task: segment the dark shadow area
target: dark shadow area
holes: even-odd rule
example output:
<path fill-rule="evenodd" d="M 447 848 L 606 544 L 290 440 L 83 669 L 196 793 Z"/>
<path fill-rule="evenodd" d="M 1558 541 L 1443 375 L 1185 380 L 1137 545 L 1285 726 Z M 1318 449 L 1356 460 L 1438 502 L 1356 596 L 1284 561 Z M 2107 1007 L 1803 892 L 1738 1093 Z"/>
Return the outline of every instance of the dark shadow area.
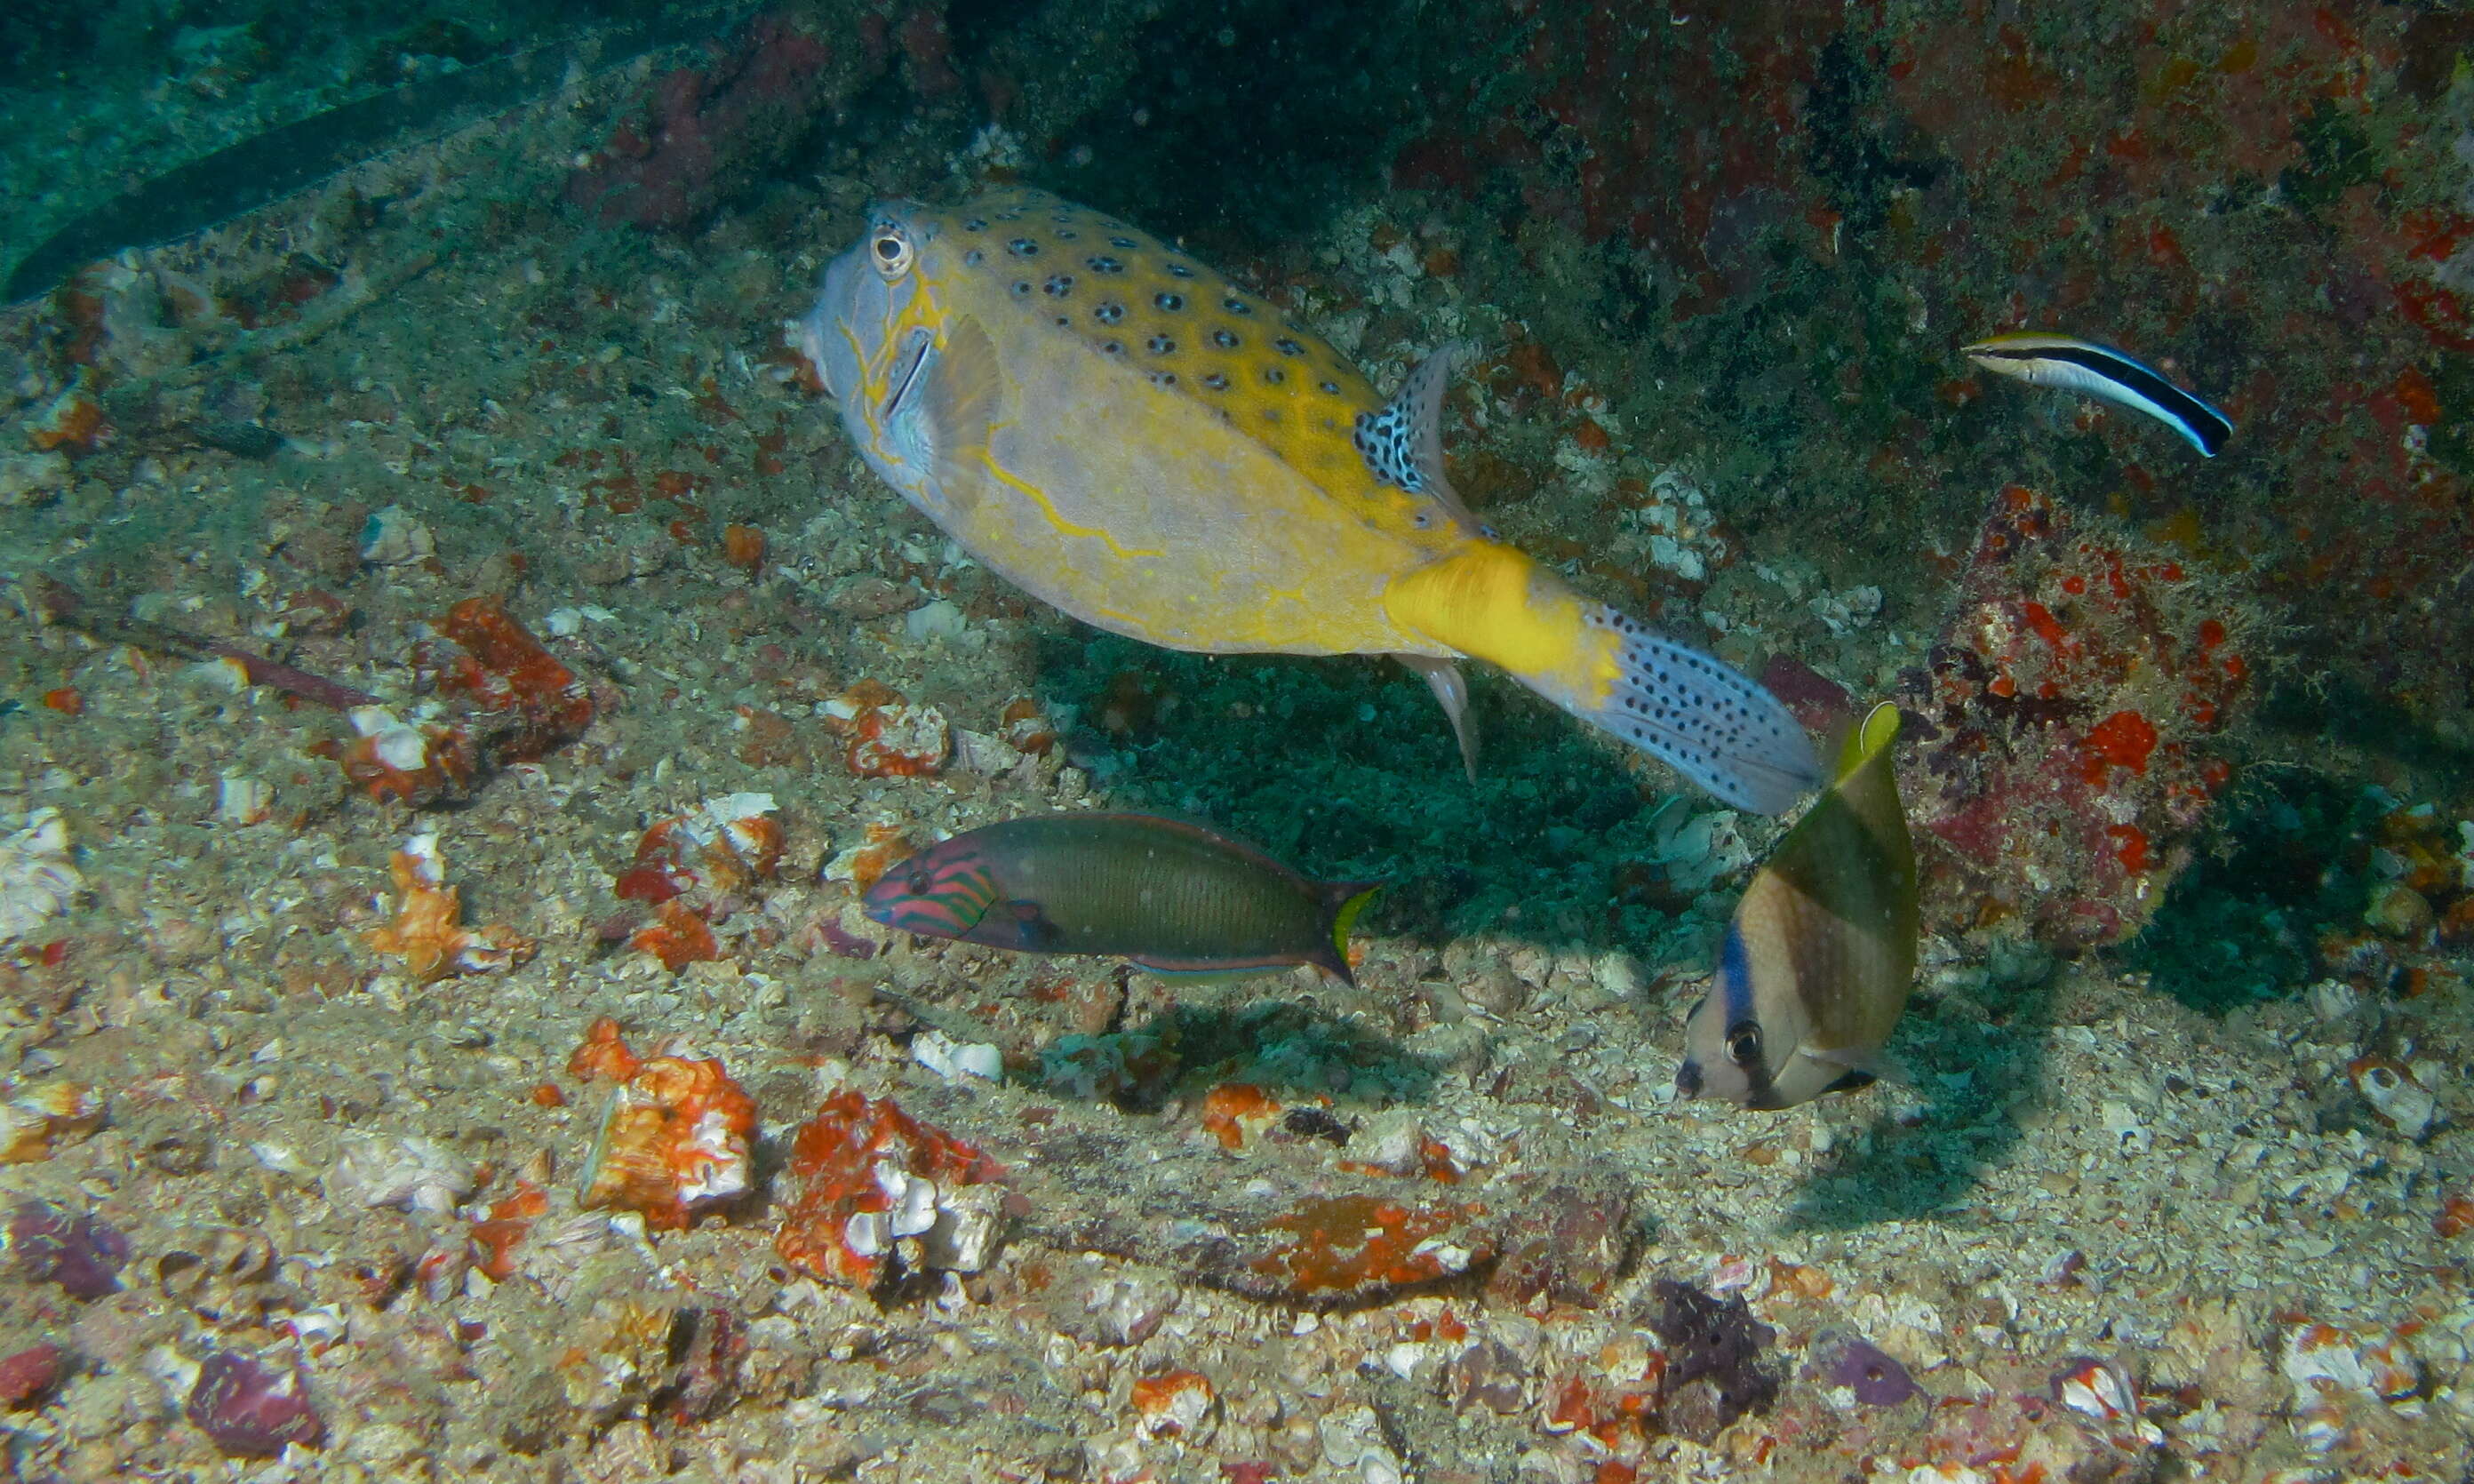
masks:
<path fill-rule="evenodd" d="M 1990 1034 L 1955 1017 L 1944 1017 L 1933 998 L 1918 996 L 1889 1049 L 1912 1070 L 1919 1087 L 1910 1091 L 1894 1088 L 1873 1096 L 1926 1104 L 1921 1118 L 1906 1124 L 1886 1111 L 1816 1162 L 1787 1212 L 1787 1230 L 1848 1231 L 1888 1221 L 1935 1220 L 1977 1185 L 1973 1166 L 2001 1163 L 2021 1140 L 2024 1132 L 2002 1105 L 2010 1088 L 2042 1086 L 2051 1007 L 2050 983 L 2041 978 L 1977 991 Z M 1950 1027 L 1928 1044 L 1916 1033 L 1924 1023 Z M 1972 1076 L 1953 1089 L 1940 1077 L 1964 1072 Z"/>
<path fill-rule="evenodd" d="M 1426 1100 L 1444 1063 L 1413 1054 L 1363 1025 L 1306 1002 L 1275 1000 L 1226 1006 L 1179 1005 L 1144 1024 L 1101 1035 L 1061 1037 L 1041 1051 L 1042 1083 L 1051 1094 L 1100 1097 L 1130 1112 L 1155 1112 L 1173 1097 L 1197 1095 L 1230 1083 L 1252 1084 L 1280 1101 L 1329 1095 L 1345 1107 L 1379 1107 Z M 1346 1137 L 1346 1128 L 1331 1129 L 1308 1119 L 1289 1131 L 1299 1137 Z"/>
<path fill-rule="evenodd" d="M 2294 683 L 2276 687 L 2263 701 L 2258 721 L 2263 732 L 2287 734 L 2299 746 L 2324 747 L 2328 739 L 2417 767 L 2461 778 L 2474 772 L 2474 750 L 2447 740 L 2393 697 L 2352 684 L 2331 670 L 2316 674 L 2316 689 Z"/>
<path fill-rule="evenodd" d="M 1686 790 L 1681 779 L 1638 777 L 1615 746 L 1583 725 L 1475 664 L 1468 667 L 1483 748 L 1475 786 L 1464 776 L 1448 723 L 1423 684 L 1391 662 L 1366 658 L 1206 657 L 1167 651 L 1077 626 L 1045 640 L 1037 660 L 1047 696 L 1077 711 L 1070 754 L 1123 807 L 1194 815 L 1251 840 L 1299 869 L 1321 877 L 1387 881 L 1369 914 L 1370 931 L 1434 944 L 1476 931 L 1511 931 L 1545 943 L 1608 945 L 1645 942 L 1684 902 L 1662 897 L 1657 837 L 1714 804 L 1695 791 L 1659 816 L 1659 787 Z"/>
<path fill-rule="evenodd" d="M 1400 5 L 1331 6 L 1290 0 L 1238 0 L 1231 4 L 1166 8 L 1135 36 L 1136 70 L 1105 104 L 1081 119 L 1059 142 L 1056 168 L 1042 171 L 1042 182 L 1066 196 L 1119 213 L 1169 238 L 1193 232 L 1257 245 L 1302 239 L 1329 213 L 1381 186 L 1387 157 L 1379 145 L 1418 114 L 1425 71 L 1411 49 L 1433 28 L 1431 18 Z"/>
<path fill-rule="evenodd" d="M 2314 772 L 2253 767 L 2243 772 L 2220 805 L 2216 825 L 2200 855 L 2175 879 L 2164 904 L 2143 933 L 2108 955 L 2121 968 L 2148 974 L 2153 988 L 2212 1016 L 2292 993 L 2309 982 L 2315 971 L 2315 945 L 2323 930 L 2349 917 L 2359 922 L 2370 839 L 2381 810 L 2369 796 Z"/>

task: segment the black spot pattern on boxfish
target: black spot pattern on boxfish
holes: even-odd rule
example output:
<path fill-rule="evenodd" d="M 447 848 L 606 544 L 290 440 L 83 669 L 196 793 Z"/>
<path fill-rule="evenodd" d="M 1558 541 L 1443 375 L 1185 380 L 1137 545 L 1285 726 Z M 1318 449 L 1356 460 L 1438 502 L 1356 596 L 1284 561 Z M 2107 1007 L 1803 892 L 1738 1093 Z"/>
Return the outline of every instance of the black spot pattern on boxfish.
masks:
<path fill-rule="evenodd" d="M 1008 265 L 1048 255 L 1064 256 L 1074 271 L 1051 274 L 1039 283 L 1045 328 L 1075 336 L 1112 360 L 1136 362 L 1153 394 L 1188 397 L 1235 421 L 1306 475 L 1332 490 L 1364 489 L 1370 470 L 1347 435 L 1362 415 L 1378 411 L 1382 401 L 1356 369 L 1287 315 L 1277 319 L 1298 331 L 1266 338 L 1251 331 L 1264 313 L 1255 296 L 1137 229 L 1036 192 L 1023 191 L 984 196 L 962 225 L 984 219 L 1028 222 L 1006 230 Z M 1107 289 L 1085 315 L 1054 312 L 1082 300 L 1086 273 Z M 1030 296 L 1009 274 L 1002 287 L 1014 300 Z M 963 256 L 963 267 L 984 273 L 996 270 Z M 1069 231 L 1093 249 L 1067 248 Z"/>
<path fill-rule="evenodd" d="M 1361 414 L 1355 419 L 1352 443 L 1378 479 L 1412 493 L 1423 493 L 1425 480 L 1418 465 L 1412 445 L 1413 435 L 1410 420 L 1398 407 L 1389 406 L 1378 412 Z"/>

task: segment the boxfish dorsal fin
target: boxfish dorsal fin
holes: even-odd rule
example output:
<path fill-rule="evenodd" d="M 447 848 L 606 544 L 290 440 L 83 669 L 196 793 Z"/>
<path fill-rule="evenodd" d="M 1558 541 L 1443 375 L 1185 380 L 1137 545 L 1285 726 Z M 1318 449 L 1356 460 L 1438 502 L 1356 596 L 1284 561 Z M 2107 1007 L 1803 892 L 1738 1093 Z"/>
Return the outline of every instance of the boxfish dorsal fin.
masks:
<path fill-rule="evenodd" d="M 1455 372 L 1475 354 L 1468 341 L 1450 341 L 1439 347 L 1413 368 L 1393 399 L 1378 411 L 1359 415 L 1353 434 L 1354 445 L 1378 482 L 1436 500 L 1452 519 L 1469 531 L 1491 537 L 1492 529 L 1475 521 L 1449 480 L 1444 464 L 1441 431 L 1443 401 Z"/>

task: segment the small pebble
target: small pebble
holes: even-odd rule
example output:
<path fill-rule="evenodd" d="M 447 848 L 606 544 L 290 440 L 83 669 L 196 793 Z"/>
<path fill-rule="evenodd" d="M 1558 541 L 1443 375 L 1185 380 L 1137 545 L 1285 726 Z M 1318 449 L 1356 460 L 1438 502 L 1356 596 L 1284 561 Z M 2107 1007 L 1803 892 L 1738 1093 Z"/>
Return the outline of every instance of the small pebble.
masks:
<path fill-rule="evenodd" d="M 2419 938 L 2433 928 L 2437 918 L 2429 902 L 2420 892 L 2401 883 L 2387 883 L 2373 889 L 2365 915 L 2365 925 L 2389 937 L 2404 939 Z"/>
<path fill-rule="evenodd" d="M 419 561 L 435 554 L 435 540 L 429 528 L 398 505 L 391 505 L 371 515 L 360 535 L 360 554 L 363 560 L 378 566 L 400 565 Z"/>
<path fill-rule="evenodd" d="M 246 1354 L 219 1350 L 205 1360 L 184 1405 L 184 1414 L 227 1457 L 275 1457 L 292 1443 L 314 1448 L 324 1439 L 324 1426 L 306 1392 L 305 1376 L 296 1363 L 273 1370 Z"/>

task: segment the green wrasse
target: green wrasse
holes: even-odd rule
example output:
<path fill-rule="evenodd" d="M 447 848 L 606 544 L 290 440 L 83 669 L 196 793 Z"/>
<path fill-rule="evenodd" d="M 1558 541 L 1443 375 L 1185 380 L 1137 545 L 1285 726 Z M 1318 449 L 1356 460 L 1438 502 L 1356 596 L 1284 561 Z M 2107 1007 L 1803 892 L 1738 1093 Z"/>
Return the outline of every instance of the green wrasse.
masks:
<path fill-rule="evenodd" d="M 1077 812 L 1021 818 L 959 834 L 894 866 L 866 893 L 862 910 L 875 921 L 901 931 L 1019 951 L 1116 956 L 1161 973 L 1220 974 L 1312 964 L 1346 983 L 1354 983 L 1346 953 L 1348 929 L 1380 884 L 1311 880 L 1249 845 L 1191 823 L 1144 815 Z"/>
<path fill-rule="evenodd" d="M 1677 1075 L 1678 1089 L 1768 1110 L 1792 1107 L 1824 1093 L 1869 1083 L 1886 1061 L 1882 1049 L 1905 1007 L 1914 976 L 1918 942 L 1918 882 L 1912 845 L 1889 757 L 1901 719 L 1896 706 L 1884 701 L 1855 726 L 1844 744 L 1837 779 L 1779 844 L 1748 888 L 1729 925 L 1714 984 L 1686 1023 L 1686 1056 Z"/>
<path fill-rule="evenodd" d="M 1007 187 L 942 210 L 905 201 L 874 205 L 862 238 L 830 265 L 800 339 L 861 453 L 884 479 L 989 569 L 1079 620 L 1163 647 L 1212 653 L 1390 654 L 1422 674 L 1445 708 L 1474 766 L 1459 658 L 1486 659 L 1575 716 L 1650 752 L 1735 807 L 1781 814 L 1822 780 L 1807 736 L 1775 697 L 1724 665 L 1582 595 L 1472 518 L 1448 482 L 1442 453 L 1442 400 L 1467 346 L 1438 349 L 1387 403 L 1355 366 L 1262 298 L 1138 229 L 1035 190 Z"/>

